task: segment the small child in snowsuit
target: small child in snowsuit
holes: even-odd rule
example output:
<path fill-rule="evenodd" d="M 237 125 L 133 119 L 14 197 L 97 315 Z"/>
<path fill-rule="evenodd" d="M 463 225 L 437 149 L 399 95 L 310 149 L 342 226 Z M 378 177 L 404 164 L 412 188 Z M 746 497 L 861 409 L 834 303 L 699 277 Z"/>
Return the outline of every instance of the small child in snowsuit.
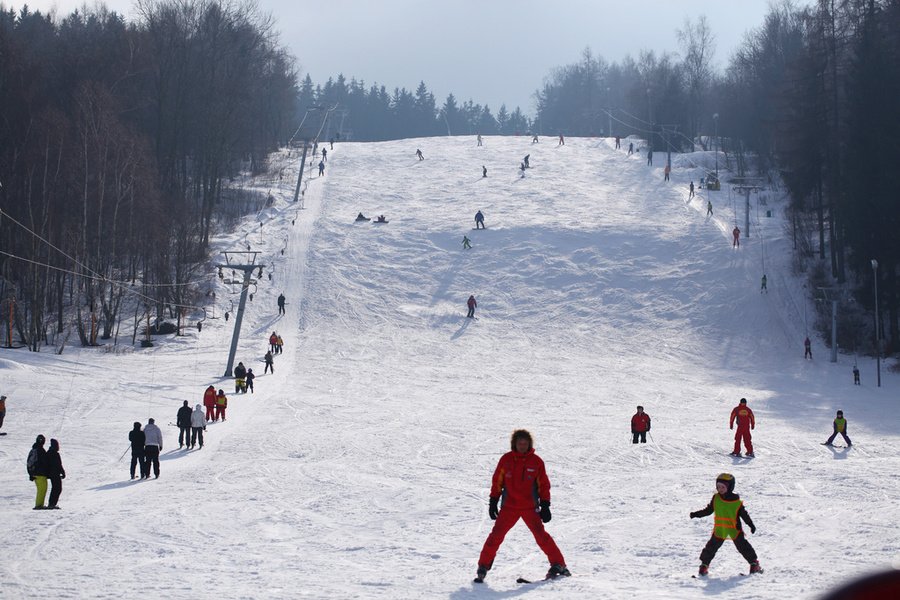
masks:
<path fill-rule="evenodd" d="M 840 433 L 845 441 L 848 448 L 852 446 L 852 443 L 847 433 L 847 422 L 843 415 L 842 410 L 837 410 L 836 417 L 833 422 L 833 433 L 823 445 L 832 446 L 836 436 Z"/>
<path fill-rule="evenodd" d="M 741 523 L 741 519 L 749 526 L 751 533 L 755 533 L 756 529 L 739 496 L 733 492 L 735 484 L 735 477 L 728 473 L 721 473 L 716 480 L 716 487 L 717 491 L 706 508 L 690 513 L 690 518 L 700 518 L 715 514 L 714 527 L 710 538 L 700 555 L 699 576 L 706 576 L 708 572 L 708 567 L 719 549 L 726 539 L 732 539 L 737 549 L 750 565 L 750 574 L 762 572 L 756 552 L 746 538 Z"/>

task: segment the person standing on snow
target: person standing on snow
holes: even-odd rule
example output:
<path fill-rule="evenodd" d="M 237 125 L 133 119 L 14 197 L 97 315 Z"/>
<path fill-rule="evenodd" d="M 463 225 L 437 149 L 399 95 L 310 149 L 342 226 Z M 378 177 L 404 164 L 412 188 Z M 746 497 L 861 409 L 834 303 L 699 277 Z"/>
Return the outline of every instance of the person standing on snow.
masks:
<path fill-rule="evenodd" d="M 765 292 L 767 295 L 767 276 L 763 273 L 761 280 L 761 284 L 760 293 L 761 293 Z"/>
<path fill-rule="evenodd" d="M 247 369 L 246 381 L 247 387 L 251 393 L 254 393 L 254 389 L 253 380 L 255 379 L 255 375 L 252 370 L 252 368 Z"/>
<path fill-rule="evenodd" d="M 648 147 L 647 152 L 647 164 L 648 166 L 652 166 L 653 162 L 653 151 L 652 147 Z"/>
<path fill-rule="evenodd" d="M 713 214 L 713 207 L 711 201 L 712 200 L 708 200 L 707 209 L 707 216 L 712 216 Z"/>
<path fill-rule="evenodd" d="M 466 236 L 464 234 L 463 242 L 462 240 L 463 248 L 466 249 L 471 249 L 470 239 Z"/>
<path fill-rule="evenodd" d="M 277 301 L 278 311 L 278 315 L 285 314 L 285 297 L 283 293 L 281 293 L 278 298 Z"/>
<path fill-rule="evenodd" d="M 736 456 L 741 456 L 740 449 L 742 440 L 746 450 L 746 456 L 751 457 L 755 456 L 753 452 L 751 430 L 755 429 L 755 418 L 752 410 L 748 407 L 746 398 L 741 398 L 739 405 L 732 410 L 730 418 L 730 429 L 734 429 L 735 420 L 737 420 L 738 428 L 735 434 L 735 440 L 734 449 L 731 455 Z"/>
<path fill-rule="evenodd" d="M 417 149 L 416 152 L 416 156 L 418 157 L 419 161 L 423 161 L 424 159 L 424 158 L 423 154 L 420 149 Z"/>
<path fill-rule="evenodd" d="M 741 230 L 736 225 L 732 232 L 733 236 L 733 248 L 739 248 L 740 246 L 740 236 Z"/>
<path fill-rule="evenodd" d="M 246 368 L 241 361 L 234 369 L 235 385 L 235 394 L 242 392 L 246 393 Z"/>
<path fill-rule="evenodd" d="M 327 161 L 327 152 L 326 148 L 323 147 L 322 152 L 322 160 L 323 162 Z"/>
<path fill-rule="evenodd" d="M 693 181 L 691 181 L 689 187 L 689 200 L 693 198 L 695 195 L 695 190 Z"/>
<path fill-rule="evenodd" d="M 476 229 L 485 229 L 484 220 L 484 216 L 482 212 L 478 210 L 475 215 L 475 219 Z"/>
<path fill-rule="evenodd" d="M 190 448 L 193 449 L 199 440 L 199 446 L 202 450 L 204 444 L 203 433 L 206 428 L 206 421 L 203 410 L 200 404 L 197 404 L 191 415 L 191 431 Z"/>
<path fill-rule="evenodd" d="M 34 454 L 34 460 L 29 452 L 28 468 L 28 472 L 30 480 L 35 482 L 37 492 L 34 510 L 43 510 L 47 491 L 47 476 L 48 472 L 47 457 L 47 453 L 44 446 L 46 440 L 44 436 L 39 434 L 36 438 L 36 440 L 32 447 L 32 451 Z"/>
<path fill-rule="evenodd" d="M 176 420 L 176 424 L 179 428 L 179 436 L 178 440 L 180 449 L 184 446 L 189 445 L 191 434 L 191 423 L 192 413 L 187 400 L 183 400 L 183 406 L 178 409 Z"/>
<path fill-rule="evenodd" d="M 206 409 L 206 421 L 210 421 L 214 419 L 214 415 L 216 403 L 216 392 L 214 386 L 211 385 L 205 390 L 203 403 Z"/>
<path fill-rule="evenodd" d="M 716 493 L 706 508 L 690 513 L 690 519 L 705 517 L 714 514 L 714 527 L 710 538 L 700 555 L 699 576 L 708 575 L 708 567 L 719 549 L 726 539 L 732 539 L 737 549 L 750 565 L 750 574 L 762 572 L 756 552 L 747 540 L 741 524 L 742 519 L 749 527 L 752 534 L 756 529 L 739 496 L 733 492 L 735 485 L 735 477 L 728 473 L 721 473 L 716 480 Z"/>
<path fill-rule="evenodd" d="M 670 181 L 670 175 L 671 169 L 670 164 L 667 163 L 664 169 L 664 181 L 667 181 L 666 182 Z"/>
<path fill-rule="evenodd" d="M 144 478 L 146 469 L 145 456 L 145 452 L 146 438 L 139 422 L 134 422 L 133 428 L 129 433 L 129 439 L 131 446 L 131 458 L 130 473 L 132 481 L 136 476 L 136 467 L 139 467 L 140 479 Z"/>
<path fill-rule="evenodd" d="M 559 139 L 558 146 L 566 145 L 565 144 L 564 137 L 562 133 L 559 134 Z"/>
<path fill-rule="evenodd" d="M 264 357 L 265 365 L 264 374 L 268 373 L 270 369 L 273 375 L 274 373 L 273 356 L 271 351 L 267 351 Z"/>
<path fill-rule="evenodd" d="M 318 162 L 319 176 L 323 176 L 324 175 L 325 165 L 323 161 Z"/>
<path fill-rule="evenodd" d="M 860 385 L 860 373 L 858 368 L 855 364 L 852 371 L 853 372 L 854 380 L 854 385 Z"/>
<path fill-rule="evenodd" d="M 630 141 L 628 150 L 627 155 L 631 156 L 634 152 L 633 142 L 631 142 Z"/>
<path fill-rule="evenodd" d="M 651 420 L 648 414 L 644 413 L 642 406 L 637 406 L 637 411 L 631 420 L 631 431 L 633 435 L 633 444 L 637 444 L 639 441 L 639 437 L 641 443 L 646 443 L 646 434 L 650 431 L 651 425 Z"/>
<path fill-rule="evenodd" d="M 530 154 L 526 154 L 523 160 L 523 165 L 524 163 L 525 168 L 530 168 L 529 159 L 530 161 Z"/>
<path fill-rule="evenodd" d="M 163 448 L 163 443 L 161 430 L 155 423 L 154 419 L 150 418 L 147 425 L 144 428 L 145 440 L 145 460 L 146 470 L 144 478 L 149 479 L 152 466 L 156 478 L 159 478 L 160 470 L 159 455 Z"/>
<path fill-rule="evenodd" d="M 216 416 L 215 421 L 218 421 L 220 416 L 223 423 L 226 419 L 227 398 L 223 390 L 219 388 L 216 400 Z"/>
<path fill-rule="evenodd" d="M 615 149 L 620 149 L 620 136 L 616 135 L 618 136 L 615 136 Z"/>
<path fill-rule="evenodd" d="M 487 171 L 486 166 L 483 165 L 482 167 L 483 171 L 483 178 L 486 178 L 487 176 Z"/>
<path fill-rule="evenodd" d="M 482 138 L 481 134 L 477 134 L 477 146 L 480 147 L 483 145 L 482 142 Z"/>
<path fill-rule="evenodd" d="M 277 345 L 277 336 L 276 332 L 273 331 L 269 338 L 270 348 L 270 352 L 275 353 Z"/>
<path fill-rule="evenodd" d="M 812 360 L 811 346 L 811 342 L 808 336 L 807 336 L 804 341 L 805 352 L 804 357 L 806 359 Z"/>
<path fill-rule="evenodd" d="M 843 415 L 843 410 L 837 410 L 836 417 L 833 422 L 833 433 L 823 445 L 832 446 L 835 438 L 840 432 L 848 448 L 852 446 L 852 443 L 847 433 L 847 422 Z"/>
<path fill-rule="evenodd" d="M 276 354 L 282 354 L 283 350 L 283 345 L 284 343 L 282 338 L 279 333 L 277 337 L 276 344 Z"/>
<path fill-rule="evenodd" d="M 47 509 L 59 509 L 58 505 L 58 501 L 62 491 L 62 485 L 61 480 L 66 478 L 66 474 L 62 464 L 59 452 L 59 442 L 55 439 L 51 439 L 49 449 L 46 454 L 47 466 L 47 475 L 51 485 L 50 494 Z"/>
<path fill-rule="evenodd" d="M 510 444 L 511 450 L 501 457 L 493 475 L 489 505 L 489 517 L 496 521 L 481 551 L 475 581 L 481 583 L 493 564 L 496 554 L 508 531 L 521 519 L 531 531 L 536 541 L 549 560 L 551 566 L 547 574 L 548 578 L 571 575 L 566 566 L 565 559 L 550 534 L 545 531 L 543 524 L 551 521 L 550 502 L 550 483 L 542 459 L 535 453 L 531 434 L 525 429 L 513 431 Z M 498 506 L 502 497 L 502 506 Z"/>
<path fill-rule="evenodd" d="M 467 318 L 474 318 L 474 314 L 477 303 L 475 299 L 474 295 L 470 295 L 469 300 L 468 298 L 467 303 L 468 311 Z"/>

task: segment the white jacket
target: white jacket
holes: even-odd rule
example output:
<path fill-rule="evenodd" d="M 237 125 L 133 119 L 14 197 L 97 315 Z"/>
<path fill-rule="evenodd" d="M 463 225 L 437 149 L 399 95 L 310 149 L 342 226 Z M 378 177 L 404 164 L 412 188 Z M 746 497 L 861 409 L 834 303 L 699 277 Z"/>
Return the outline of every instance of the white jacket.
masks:
<path fill-rule="evenodd" d="M 145 446 L 156 445 L 160 451 L 163 449 L 162 434 L 160 428 L 155 423 L 151 424 L 149 423 L 144 427 L 145 439 Z"/>
<path fill-rule="evenodd" d="M 197 404 L 191 416 L 191 426 L 195 428 L 204 427 L 206 426 L 205 414 L 200 404 Z"/>

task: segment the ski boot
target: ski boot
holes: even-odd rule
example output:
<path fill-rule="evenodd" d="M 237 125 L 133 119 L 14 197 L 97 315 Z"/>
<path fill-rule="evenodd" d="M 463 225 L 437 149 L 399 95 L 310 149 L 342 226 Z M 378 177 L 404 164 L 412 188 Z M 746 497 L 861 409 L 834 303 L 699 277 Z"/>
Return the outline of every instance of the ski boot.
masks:
<path fill-rule="evenodd" d="M 752 452 L 748 452 L 744 455 L 747 457 L 751 458 L 755 458 L 755 454 Z"/>
<path fill-rule="evenodd" d="M 703 577 L 707 576 L 708 574 L 708 565 L 706 564 L 701 564 L 698 571 L 698 576 Z"/>
<path fill-rule="evenodd" d="M 546 579 L 554 579 L 561 576 L 571 576 L 570 572 L 565 565 L 553 564 L 547 572 Z"/>
<path fill-rule="evenodd" d="M 488 570 L 488 568 L 483 565 L 478 565 L 476 576 L 474 580 L 475 583 L 483 583 L 483 582 Z"/>
<path fill-rule="evenodd" d="M 755 562 L 750 563 L 750 568 L 749 573 L 751 574 L 755 574 L 762 573 L 763 571 L 758 561 L 753 561 Z"/>
<path fill-rule="evenodd" d="M 729 454 L 732 456 L 739 457 L 741 457 L 741 453 L 739 452 L 733 452 Z"/>

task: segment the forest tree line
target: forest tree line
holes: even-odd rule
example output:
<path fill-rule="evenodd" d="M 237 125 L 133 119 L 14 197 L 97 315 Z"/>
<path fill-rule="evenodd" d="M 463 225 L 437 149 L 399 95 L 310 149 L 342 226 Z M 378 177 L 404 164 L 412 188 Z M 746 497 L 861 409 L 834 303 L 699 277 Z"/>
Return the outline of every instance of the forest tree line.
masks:
<path fill-rule="evenodd" d="M 139 0 L 137 21 L 129 22 L 102 7 L 70 15 L 58 21 L 38 12 L 0 10 L 0 273 L 0 322 L 7 342 L 7 331 L 36 351 L 50 333 L 67 331 L 72 315 L 82 345 L 91 345 L 114 334 L 124 304 L 162 317 L 180 315 L 182 307 L 195 305 L 211 234 L 227 212 L 230 179 L 241 169 L 264 170 L 266 156 L 287 138 L 296 123 L 297 79 L 292 59 L 279 44 L 270 22 L 245 0 Z"/>

